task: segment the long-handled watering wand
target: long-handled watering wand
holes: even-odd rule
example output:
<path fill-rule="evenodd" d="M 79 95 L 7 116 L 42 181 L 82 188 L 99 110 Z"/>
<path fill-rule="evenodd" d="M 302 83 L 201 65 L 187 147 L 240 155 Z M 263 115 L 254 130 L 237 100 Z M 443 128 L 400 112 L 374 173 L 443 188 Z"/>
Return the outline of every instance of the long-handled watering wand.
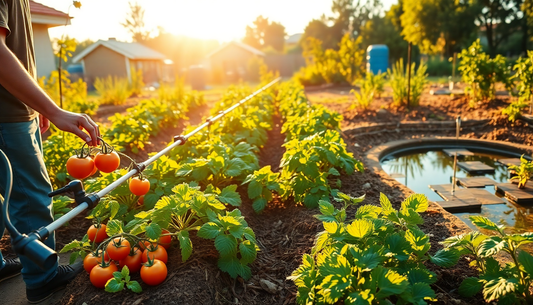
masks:
<path fill-rule="evenodd" d="M 168 146 L 144 162 L 140 163 L 126 174 L 100 191 L 95 193 L 86 194 L 82 182 L 78 180 L 73 180 L 64 187 L 52 192 L 47 195 L 51 197 L 68 192 L 73 192 L 77 206 L 57 220 L 46 226 L 34 231 L 27 235 L 19 232 L 12 223 L 8 214 L 10 197 L 12 184 L 12 172 L 10 163 L 4 152 L 0 150 L 0 158 L 5 163 L 7 171 L 7 181 L 5 198 L 3 203 L 0 202 L 2 206 L 3 215 L 6 226 L 12 238 L 12 246 L 16 253 L 20 255 L 24 255 L 42 268 L 45 269 L 51 268 L 57 260 L 57 253 L 42 243 L 51 233 L 59 228 L 79 214 L 87 208 L 94 208 L 99 202 L 101 198 L 109 193 L 133 176 L 141 172 L 152 163 L 176 147 L 185 143 L 188 139 L 235 109 L 278 82 L 282 78 L 277 78 L 271 82 L 225 110 L 220 112 L 215 116 L 207 119 L 206 121 L 191 132 L 185 135 L 174 136 L 174 143 Z"/>

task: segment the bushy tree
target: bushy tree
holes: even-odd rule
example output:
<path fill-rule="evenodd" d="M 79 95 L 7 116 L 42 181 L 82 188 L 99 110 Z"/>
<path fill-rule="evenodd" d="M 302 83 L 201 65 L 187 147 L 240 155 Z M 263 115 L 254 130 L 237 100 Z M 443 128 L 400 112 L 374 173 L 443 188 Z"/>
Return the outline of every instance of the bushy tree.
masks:
<path fill-rule="evenodd" d="M 144 18 L 145 11 L 139 3 L 135 2 L 136 3 L 129 2 L 129 6 L 130 10 L 125 21 L 121 25 L 131 34 L 133 41 L 138 42 L 143 42 L 147 40 L 150 35 L 150 31 L 146 29 Z"/>
<path fill-rule="evenodd" d="M 268 21 L 270 19 L 260 16 L 253 22 L 253 26 L 246 26 L 246 33 L 243 42 L 255 48 L 262 49 L 270 47 L 274 49 L 279 52 L 284 52 L 284 46 L 286 33 L 285 32 L 285 27 L 281 23 Z"/>

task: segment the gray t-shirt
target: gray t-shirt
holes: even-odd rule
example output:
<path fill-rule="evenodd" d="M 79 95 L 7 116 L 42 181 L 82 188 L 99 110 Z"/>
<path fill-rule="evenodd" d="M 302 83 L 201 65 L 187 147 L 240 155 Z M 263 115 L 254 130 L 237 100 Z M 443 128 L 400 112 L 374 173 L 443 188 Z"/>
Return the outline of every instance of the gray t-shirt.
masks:
<path fill-rule="evenodd" d="M 30 8 L 28 0 L 0 0 L 0 27 L 4 28 L 8 30 L 8 34 L 6 38 L 6 45 L 15 55 L 31 76 L 36 77 L 36 71 L 34 50 Z M 0 84 L 0 122 L 24 122 L 33 120 L 38 114 L 31 108 L 27 106 L 16 98 L 10 93 Z"/>

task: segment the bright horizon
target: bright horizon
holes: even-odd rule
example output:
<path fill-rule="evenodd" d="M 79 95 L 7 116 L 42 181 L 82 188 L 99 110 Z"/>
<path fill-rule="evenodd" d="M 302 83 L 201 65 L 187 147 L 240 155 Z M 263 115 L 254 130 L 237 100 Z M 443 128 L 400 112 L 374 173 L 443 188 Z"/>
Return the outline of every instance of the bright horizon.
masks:
<path fill-rule="evenodd" d="M 157 27 L 161 26 L 169 33 L 204 39 L 213 39 L 223 42 L 244 38 L 246 26 L 251 24 L 260 15 L 285 26 L 287 35 L 302 33 L 307 24 L 313 19 L 320 18 L 321 14 L 331 15 L 331 0 L 209 0 L 139 0 L 138 2 L 145 10 L 145 22 L 147 29 L 153 30 L 153 34 L 157 34 Z M 90 39 L 94 41 L 101 39 L 105 40 L 111 37 L 125 41 L 131 41 L 131 37 L 120 23 L 124 22 L 129 11 L 128 0 L 81 0 L 82 6 L 80 10 L 71 6 L 73 0 L 35 0 L 35 1 L 64 12 L 68 12 L 73 18 L 70 25 L 66 27 L 61 26 L 49 29 L 52 38 L 60 37 L 65 34 L 75 38 L 79 41 Z M 383 0 L 386 9 L 398 0 Z"/>

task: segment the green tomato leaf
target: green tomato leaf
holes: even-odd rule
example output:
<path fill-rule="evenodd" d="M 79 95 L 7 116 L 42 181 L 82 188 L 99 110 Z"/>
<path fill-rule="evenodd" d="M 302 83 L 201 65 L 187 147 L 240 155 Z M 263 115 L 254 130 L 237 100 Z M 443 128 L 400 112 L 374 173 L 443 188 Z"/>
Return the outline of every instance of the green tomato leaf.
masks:
<path fill-rule="evenodd" d="M 479 292 L 480 292 L 483 287 L 483 281 L 482 281 L 478 278 L 472 277 L 468 277 L 462 282 L 458 290 L 460 295 L 466 297 L 472 297 L 478 293 Z"/>
<path fill-rule="evenodd" d="M 151 223 L 150 225 L 146 227 L 146 234 L 148 238 L 152 240 L 156 240 L 161 236 L 162 230 L 160 226 L 156 223 Z"/>
<path fill-rule="evenodd" d="M 121 291 L 124 289 L 124 282 L 115 278 L 111 278 L 106 284 L 105 287 L 105 291 L 113 293 Z"/>
<path fill-rule="evenodd" d="M 198 230 L 197 235 L 202 238 L 207 239 L 212 239 L 217 237 L 223 230 L 223 228 L 212 222 L 207 222 L 209 223 L 206 223 Z"/>
<path fill-rule="evenodd" d="M 142 289 L 140 285 L 137 281 L 130 281 L 126 284 L 127 288 L 136 293 L 141 293 L 142 291 Z"/>

